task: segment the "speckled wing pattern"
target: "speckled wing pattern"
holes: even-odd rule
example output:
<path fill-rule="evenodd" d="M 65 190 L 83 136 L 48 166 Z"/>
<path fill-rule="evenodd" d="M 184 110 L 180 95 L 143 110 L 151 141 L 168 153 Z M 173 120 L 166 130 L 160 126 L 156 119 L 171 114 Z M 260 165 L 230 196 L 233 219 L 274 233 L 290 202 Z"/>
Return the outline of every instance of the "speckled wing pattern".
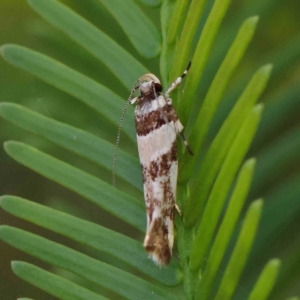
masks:
<path fill-rule="evenodd" d="M 144 75 L 138 79 L 134 86 L 129 99 L 132 104 L 136 103 L 135 114 L 135 120 L 138 148 L 139 156 L 142 169 L 144 196 L 147 212 L 147 227 L 144 245 L 150 256 L 159 266 L 167 265 L 171 260 L 174 237 L 174 217 L 176 202 L 176 198 L 178 167 L 176 137 L 178 133 L 181 136 L 189 152 L 192 154 L 182 132 L 183 126 L 179 120 L 172 103 L 169 93 L 177 87 L 187 73 L 191 64 L 191 62 L 181 76 L 176 79 L 165 93 L 162 93 L 162 87 L 158 78 L 154 75 L 149 73 Z M 141 96 L 131 99 L 132 95 L 138 88 Z"/>
<path fill-rule="evenodd" d="M 159 265 L 167 265 L 171 259 L 174 236 L 174 211 L 176 200 L 177 177 L 178 171 L 176 133 L 180 132 L 183 128 L 171 103 L 167 103 L 163 95 L 151 100 L 140 98 L 135 110 L 135 118 L 138 148 L 143 177 L 144 191 L 144 196 L 147 212 L 147 229 L 144 242 L 144 246 L 154 261 Z"/>

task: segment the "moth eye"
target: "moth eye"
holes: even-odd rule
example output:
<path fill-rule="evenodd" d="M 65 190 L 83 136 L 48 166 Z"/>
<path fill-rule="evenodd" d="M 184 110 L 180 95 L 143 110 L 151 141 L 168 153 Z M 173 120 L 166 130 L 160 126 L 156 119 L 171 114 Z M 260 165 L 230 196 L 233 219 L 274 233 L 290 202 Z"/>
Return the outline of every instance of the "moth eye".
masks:
<path fill-rule="evenodd" d="M 156 83 L 154 84 L 155 86 L 155 91 L 159 93 L 162 91 L 162 85 L 160 83 Z"/>

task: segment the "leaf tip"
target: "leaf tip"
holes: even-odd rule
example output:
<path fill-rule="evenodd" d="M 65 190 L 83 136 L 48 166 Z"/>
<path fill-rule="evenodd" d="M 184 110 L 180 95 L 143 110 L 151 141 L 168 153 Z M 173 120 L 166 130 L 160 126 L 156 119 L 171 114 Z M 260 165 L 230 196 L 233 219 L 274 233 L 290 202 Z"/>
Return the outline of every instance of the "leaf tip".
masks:
<path fill-rule="evenodd" d="M 12 156 L 13 151 L 21 148 L 19 147 L 23 145 L 22 144 L 21 142 L 13 141 L 7 141 L 5 142 L 4 142 L 3 146 L 5 151 L 8 155 Z"/>
<path fill-rule="evenodd" d="M 279 269 L 281 265 L 281 260 L 277 258 L 273 258 L 275 259 L 271 259 L 268 264 L 271 268 L 275 269 Z"/>
<path fill-rule="evenodd" d="M 259 16 L 257 15 L 253 16 L 252 16 L 246 19 L 246 21 L 249 25 L 253 26 L 257 26 L 255 25 L 257 24 L 259 20 Z"/>
<path fill-rule="evenodd" d="M 11 267 L 14 271 L 14 268 L 18 265 L 18 261 L 11 261 Z"/>
<path fill-rule="evenodd" d="M 245 167 L 249 169 L 251 169 L 255 167 L 257 159 L 256 161 L 256 158 L 251 158 L 249 159 L 245 162 Z"/>
<path fill-rule="evenodd" d="M 255 16 L 250 17 L 245 20 L 244 24 L 249 28 L 249 27 L 254 28 L 255 28 L 259 20 L 259 16 L 255 15 Z"/>
<path fill-rule="evenodd" d="M 5 195 L 1 196 L 0 197 L 0 207 L 4 208 L 3 207 L 5 203 L 6 198 L 7 200 L 7 196 Z"/>
<path fill-rule="evenodd" d="M 10 145 L 12 145 L 13 141 L 7 141 L 5 142 L 4 142 L 3 146 L 5 151 L 8 152 L 9 150 Z"/>
<path fill-rule="evenodd" d="M 6 225 L 0 225 L 0 239 L 1 237 L 1 232 L 5 232 L 5 230 L 9 230 L 10 226 Z"/>
<path fill-rule="evenodd" d="M 263 66 L 259 69 L 259 73 L 263 74 L 261 75 L 269 76 L 271 73 L 273 68 L 273 64 L 269 63 L 270 64 L 267 64 Z"/>
<path fill-rule="evenodd" d="M 11 267 L 14 273 L 18 275 L 19 271 L 18 273 L 20 267 L 22 267 L 22 266 L 27 264 L 27 263 L 19 261 L 11 261 Z"/>
<path fill-rule="evenodd" d="M 260 103 L 253 107 L 253 108 L 252 112 L 255 114 L 259 115 L 261 114 L 264 107 L 264 104 Z"/>
<path fill-rule="evenodd" d="M 261 211 L 263 206 L 263 199 L 261 198 L 258 199 L 252 202 L 251 206 L 250 204 L 250 209 L 257 211 Z"/>
<path fill-rule="evenodd" d="M 14 64 L 15 59 L 18 57 L 20 51 L 21 51 L 26 48 L 22 47 L 24 46 L 20 46 L 15 44 L 5 44 L 1 46 L 0 47 L 0 52 L 3 58 L 3 59 L 12 64 Z"/>
<path fill-rule="evenodd" d="M 1 55 L 5 58 L 5 56 L 7 49 L 11 48 L 12 45 L 10 44 L 5 44 L 1 46 L 0 47 L 0 51 Z"/>
<path fill-rule="evenodd" d="M 4 116 L 5 112 L 5 108 L 12 106 L 10 105 L 12 104 L 7 102 L 4 102 L 0 103 L 0 116 Z"/>

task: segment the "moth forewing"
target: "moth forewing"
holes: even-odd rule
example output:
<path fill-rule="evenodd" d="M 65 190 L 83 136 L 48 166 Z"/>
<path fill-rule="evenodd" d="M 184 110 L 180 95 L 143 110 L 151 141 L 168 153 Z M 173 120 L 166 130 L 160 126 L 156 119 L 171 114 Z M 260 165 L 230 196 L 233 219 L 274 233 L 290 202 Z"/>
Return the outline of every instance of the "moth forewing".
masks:
<path fill-rule="evenodd" d="M 164 95 L 162 92 L 162 87 L 158 78 L 152 74 L 146 74 L 140 77 L 135 84 L 130 97 L 132 96 L 133 92 L 139 88 L 141 95 L 131 100 L 131 104 L 136 103 L 135 114 L 135 121 L 139 156 L 142 169 L 144 196 L 147 212 L 147 226 L 146 235 L 144 241 L 144 247 L 148 251 L 151 258 L 160 266 L 168 264 L 171 258 L 174 239 L 174 211 L 176 203 L 176 198 L 178 167 L 177 155 L 176 136 L 178 133 L 182 133 L 183 127 L 176 113 L 168 94 L 179 85 L 182 79 L 187 73 L 190 63 L 187 69 L 180 78 L 177 78 Z"/>

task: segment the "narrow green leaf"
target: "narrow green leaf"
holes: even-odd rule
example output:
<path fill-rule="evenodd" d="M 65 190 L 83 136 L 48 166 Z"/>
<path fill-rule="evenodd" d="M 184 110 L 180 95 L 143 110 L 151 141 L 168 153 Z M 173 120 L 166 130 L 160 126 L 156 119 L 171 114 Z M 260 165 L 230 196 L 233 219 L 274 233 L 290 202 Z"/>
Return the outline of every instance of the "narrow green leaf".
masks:
<path fill-rule="evenodd" d="M 8 226 L 0 226 L 0 238 L 8 244 L 48 263 L 76 274 L 92 282 L 102 286 L 115 293 L 128 299 L 174 299 L 174 295 L 170 295 L 168 292 L 137 277 L 81 253 L 59 244 L 20 229 Z"/>
<path fill-rule="evenodd" d="M 34 300 L 31 298 L 19 298 L 16 300 Z"/>
<path fill-rule="evenodd" d="M 279 295 L 278 299 L 283 299 L 283 295 L 285 295 L 288 290 L 290 295 L 292 294 L 291 291 L 295 292 L 298 288 L 299 278 L 299 258 L 300 238 L 296 235 L 292 235 L 298 220 L 297 215 L 294 220 L 290 219 L 287 227 L 280 227 L 277 231 L 276 239 L 269 243 L 267 239 L 265 242 L 266 243 L 265 248 L 260 250 L 260 254 L 259 261 L 264 261 L 267 259 L 269 259 L 270 253 L 278 252 L 276 250 L 275 245 L 281 245 L 280 254 L 282 258 L 282 267 L 280 270 L 279 275 L 273 288 L 271 295 L 268 299 L 272 299 Z M 256 266 L 258 261 L 254 259 L 252 250 L 251 249 L 252 259 L 247 265 L 251 268 L 248 269 L 250 274 L 257 274 L 261 267 Z M 254 276 L 248 276 L 247 281 L 243 281 L 243 285 L 253 286 Z M 294 207 L 290 207 L 290 210 L 294 210 Z M 258 230 L 258 235 L 260 232 L 260 227 Z M 299 194 L 298 199 L 299 201 Z"/>
<path fill-rule="evenodd" d="M 77 98 L 93 108 L 108 120 L 117 126 L 125 104 L 124 100 L 107 88 L 101 85 L 95 81 L 48 57 L 39 53 L 17 45 L 6 45 L 1 47 L 1 52 L 4 59 L 15 66 L 31 73 L 46 82 Z M 135 133 L 131 122 L 124 122 L 124 132 L 130 136 L 132 140 L 135 140 Z M 128 113 L 132 115 L 134 110 L 130 107 Z M 48 1 L 40 1 L 43 3 Z"/>
<path fill-rule="evenodd" d="M 260 276 L 248 299 L 249 300 L 267 300 L 275 284 L 279 271 L 279 270 L 281 263 L 279 259 L 271 259 L 265 267 Z"/>
<path fill-rule="evenodd" d="M 191 69 L 185 85 L 184 91 L 179 105 L 180 118 L 184 125 L 187 120 L 191 105 L 198 88 L 200 80 L 211 50 L 212 45 L 224 16 L 231 1 L 232 0 L 215 0 L 214 4 L 206 22 L 202 31 L 201 36 L 196 48 L 195 52 L 193 56 L 193 66 Z M 175 60 L 176 64 L 177 66 L 177 60 Z M 198 3 L 199 7 L 201 5 Z"/>
<path fill-rule="evenodd" d="M 25 262 L 17 261 L 12 261 L 12 269 L 15 274 L 24 280 L 35 286 L 56 297 L 62 300 L 104 300 L 108 298 L 106 298 L 88 290 L 70 281 L 46 271 L 31 264 Z"/>
<path fill-rule="evenodd" d="M 263 205 L 263 201 L 260 199 L 253 202 L 250 206 L 248 210 L 240 233 L 234 249 L 224 275 L 222 279 L 220 287 L 214 300 L 229 300 L 234 292 L 239 280 L 241 273 L 243 270 L 255 236 L 259 221 Z"/>
<path fill-rule="evenodd" d="M 207 134 L 211 122 L 228 85 L 228 83 L 233 73 L 244 54 L 252 38 L 258 21 L 258 16 L 247 19 L 241 26 L 235 39 L 227 53 L 226 56 L 212 82 L 202 105 L 189 139 L 189 143 L 191 148 L 195 154 L 199 154 L 203 143 Z M 187 181 L 190 177 L 197 155 L 192 156 L 190 155 L 186 155 L 180 166 L 180 181 Z M 259 87 L 257 87 L 257 91 L 259 91 Z M 266 74 L 268 72 L 264 70 Z"/>
<path fill-rule="evenodd" d="M 265 55 L 265 57 L 256 63 L 255 62 L 254 70 L 259 66 L 268 62 L 276 62 L 272 71 L 272 81 L 276 80 L 277 82 L 281 82 L 282 78 L 282 72 L 284 72 L 295 65 L 296 62 L 299 57 L 300 49 L 300 35 L 295 38 L 293 38 L 285 43 L 280 48 L 276 49 L 273 53 L 269 53 Z M 241 88 L 246 85 L 249 79 L 253 72 L 252 67 L 249 71 L 236 78 L 235 83 L 232 87 L 228 96 L 222 101 L 221 106 L 218 111 L 213 121 L 212 128 L 218 128 L 224 120 L 230 109 L 232 107 L 241 91 Z"/>
<path fill-rule="evenodd" d="M 152 7 L 156 7 L 160 5 L 162 1 L 163 0 L 139 0 L 139 2 L 140 2 L 146 6 Z"/>
<path fill-rule="evenodd" d="M 184 20 L 184 18 L 188 3 L 188 0 L 178 0 L 176 3 L 174 11 L 172 18 L 170 22 L 169 28 L 167 36 L 167 43 L 170 44 L 175 43 L 176 39 L 179 34 L 179 30 Z"/>
<path fill-rule="evenodd" d="M 175 46 L 175 44 L 171 45 L 167 45 L 167 33 L 170 27 L 170 21 L 172 17 L 174 10 L 175 2 L 172 0 L 167 0 L 163 2 L 161 9 L 161 22 L 162 38 L 163 40 L 162 45 L 162 49 L 160 57 L 160 68 L 162 85 L 165 87 L 169 86 L 168 85 L 168 77 L 170 69 L 173 63 L 173 58 Z"/>
<path fill-rule="evenodd" d="M 0 114 L 3 118 L 24 129 L 40 136 L 57 144 L 62 147 L 90 160 L 95 163 L 102 166 L 108 170 L 111 170 L 113 160 L 114 146 L 106 141 L 95 136 L 87 132 L 49 118 L 16 104 L 4 102 L 0 104 Z M 118 175 L 128 182 L 137 189 L 142 190 L 142 182 L 140 174 L 140 165 L 138 160 L 120 149 L 118 150 L 118 166 L 115 171 L 116 175 Z"/>
<path fill-rule="evenodd" d="M 142 74 L 147 73 L 147 69 L 143 66 L 125 50 L 109 37 L 93 25 L 83 18 L 58 1 L 52 0 L 43 1 L 37 0 L 28 0 L 29 5 L 38 13 L 50 23 L 54 26 L 61 30 L 80 45 L 85 48 L 109 68 L 110 70 L 128 90 L 131 90 L 133 84 Z"/>
<path fill-rule="evenodd" d="M 199 218 L 205 202 L 208 196 L 215 179 L 233 142 L 245 119 L 252 107 L 257 102 L 265 87 L 270 76 L 272 65 L 267 65 L 260 68 L 254 75 L 227 118 L 209 148 L 204 158 L 200 169 L 195 177 L 196 178 L 191 187 L 191 195 L 187 200 L 185 206 L 185 214 L 190 217 L 184 219 L 186 227 L 194 225 Z"/>
<path fill-rule="evenodd" d="M 173 80 L 179 76 L 178 74 L 181 74 L 186 67 L 189 60 L 190 51 L 195 34 L 200 20 L 202 16 L 205 5 L 207 1 L 205 0 L 192 0 L 187 15 L 182 32 L 181 33 L 180 38 L 176 46 L 174 57 L 174 63 L 171 70 L 170 75 L 171 80 Z"/>
<path fill-rule="evenodd" d="M 203 300 L 208 299 L 216 276 L 225 253 L 226 249 L 231 237 L 238 219 L 249 190 L 254 169 L 256 163 L 255 159 L 248 159 L 244 164 L 240 172 L 232 195 L 230 200 L 223 220 L 214 242 L 214 243 L 207 262 L 205 268 L 199 287 L 197 291 L 197 297 Z"/>
<path fill-rule="evenodd" d="M 299 297 L 292 297 L 287 299 L 285 300 L 299 300 Z"/>
<path fill-rule="evenodd" d="M 108 184 L 78 169 L 44 153 L 32 147 L 26 145 L 22 143 L 10 141 L 5 143 L 5 149 L 8 154 L 17 161 L 44 176 L 72 190 L 98 205 L 109 212 L 142 231 L 144 231 L 145 225 L 145 218 L 144 205 L 141 200 L 140 202 L 128 195 L 120 191 Z"/>
<path fill-rule="evenodd" d="M 122 1 L 116 0 L 99 0 L 114 17 L 120 25 L 133 45 L 141 55 L 150 58 L 156 57 L 160 51 L 160 35 L 157 29 L 153 24 L 145 13 L 131 0 Z"/>
<path fill-rule="evenodd" d="M 210 66 L 208 71 L 206 74 L 217 68 L 219 58 L 224 54 L 230 45 L 231 41 L 234 37 L 236 33 L 236 28 L 247 18 L 252 15 L 259 15 L 263 21 L 266 16 L 268 19 L 267 14 L 271 14 L 277 4 L 281 0 L 264 0 L 263 2 L 259 1 L 253 1 L 245 2 L 237 9 L 235 14 L 230 16 L 230 21 L 222 25 L 218 34 L 218 38 L 215 42 L 214 46 L 214 50 L 212 52 L 212 56 L 210 60 Z M 258 64 L 253 67 L 257 68 L 259 65 L 267 63 L 264 61 L 257 61 Z M 281 50 L 281 47 L 273 47 L 276 48 Z M 256 57 L 260 59 L 261 55 L 259 55 Z M 272 58 L 270 61 L 275 62 Z M 210 73 L 207 77 L 211 77 Z M 207 78 L 203 78 L 204 82 Z M 266 53 L 259 53 L 263 55 Z"/>
<path fill-rule="evenodd" d="M 195 271 L 200 268 L 204 260 L 216 227 L 228 192 L 236 174 L 248 150 L 257 128 L 261 116 L 263 105 L 256 105 L 249 113 L 238 133 L 224 162 L 212 190 L 197 232 L 195 238 L 191 253 L 190 262 L 190 268 Z"/>
<path fill-rule="evenodd" d="M 173 264 L 166 268 L 160 269 L 151 261 L 141 243 L 116 232 L 98 225 L 46 207 L 18 197 L 10 196 L 1 196 L 0 201 L 1 207 L 6 211 L 15 216 L 63 235 L 83 244 L 91 247 L 103 253 L 108 254 L 114 258 L 123 262 L 135 268 L 140 272 L 145 274 L 166 285 L 175 285 L 179 283 L 176 277 L 176 266 Z"/>

